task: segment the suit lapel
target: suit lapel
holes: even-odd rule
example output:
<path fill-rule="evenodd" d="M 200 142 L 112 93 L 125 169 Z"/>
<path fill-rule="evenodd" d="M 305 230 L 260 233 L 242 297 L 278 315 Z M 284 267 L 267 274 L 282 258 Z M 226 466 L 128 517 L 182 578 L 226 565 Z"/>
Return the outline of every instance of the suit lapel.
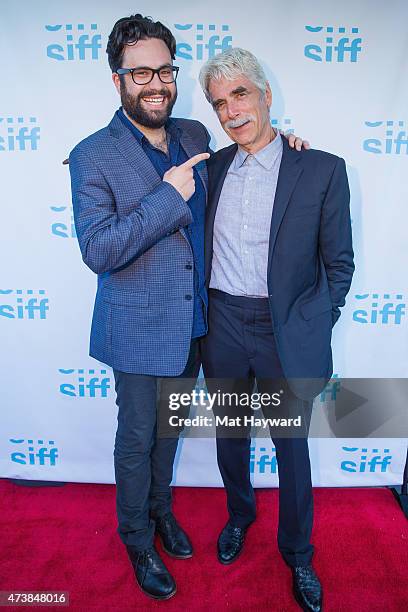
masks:
<path fill-rule="evenodd" d="M 161 181 L 160 177 L 150 160 L 144 151 L 142 146 L 128 128 L 122 122 L 116 114 L 115 114 L 109 126 L 111 133 L 114 138 L 116 146 L 123 156 L 132 164 L 140 178 L 144 181 L 147 186 L 151 187 L 156 185 Z"/>
<path fill-rule="evenodd" d="M 237 145 L 233 145 L 216 154 L 208 161 L 209 177 L 209 190 L 208 203 L 206 215 L 205 234 L 205 275 L 207 284 L 209 285 L 210 277 L 213 247 L 213 240 L 214 222 L 220 196 L 227 172 L 235 156 L 237 149 Z"/>
<path fill-rule="evenodd" d="M 151 161 L 144 151 L 142 146 L 126 126 L 122 122 L 119 117 L 115 114 L 109 125 L 110 132 L 114 138 L 116 146 L 121 153 L 133 166 L 139 177 L 143 180 L 147 187 L 151 189 L 161 183 L 161 179 L 154 167 Z M 186 240 L 189 241 L 184 227 L 179 230 Z"/>
<path fill-rule="evenodd" d="M 283 144 L 282 157 L 279 173 L 272 214 L 269 242 L 268 265 L 268 276 L 269 274 L 272 260 L 273 252 L 278 232 L 289 201 L 297 182 L 303 170 L 299 162 L 301 158 L 301 153 L 289 147 L 286 138 L 282 137 Z"/>

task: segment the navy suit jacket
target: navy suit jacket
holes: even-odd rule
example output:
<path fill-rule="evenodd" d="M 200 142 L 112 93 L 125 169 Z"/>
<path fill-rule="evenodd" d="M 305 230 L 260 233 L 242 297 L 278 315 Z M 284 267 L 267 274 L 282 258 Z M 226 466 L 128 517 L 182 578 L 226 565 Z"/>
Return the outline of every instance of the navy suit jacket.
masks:
<path fill-rule="evenodd" d="M 75 225 L 83 260 L 89 268 L 99 275 L 93 316 L 90 343 L 90 355 L 120 371 L 139 374 L 161 376 L 175 376 L 183 372 L 189 353 L 193 323 L 194 293 L 193 253 L 184 227 L 193 221 L 188 204 L 171 184 L 162 181 L 141 145 L 116 114 L 109 125 L 79 143 L 70 154 L 69 159 Z M 189 156 L 207 151 L 209 136 L 203 125 L 197 121 L 174 119 L 182 131 L 181 144 Z M 207 167 L 203 162 L 196 167 L 207 193 Z"/>
<path fill-rule="evenodd" d="M 350 287 L 354 270 L 348 182 L 344 160 L 326 152 L 315 150 L 293 151 L 283 137 L 283 151 L 273 209 L 270 232 L 267 280 L 272 324 L 278 352 L 284 374 L 295 393 L 304 399 L 310 399 L 322 390 L 333 373 L 331 342 L 332 327 L 337 320 Z M 235 144 L 216 152 L 207 162 L 209 177 L 209 201 L 207 206 L 205 256 L 207 286 L 210 282 L 214 220 L 224 180 L 237 150 Z"/>

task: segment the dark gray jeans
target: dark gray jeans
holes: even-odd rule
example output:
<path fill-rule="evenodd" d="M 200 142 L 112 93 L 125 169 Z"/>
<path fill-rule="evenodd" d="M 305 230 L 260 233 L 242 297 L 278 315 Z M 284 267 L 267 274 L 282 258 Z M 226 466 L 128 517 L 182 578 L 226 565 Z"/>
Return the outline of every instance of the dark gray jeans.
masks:
<path fill-rule="evenodd" d="M 173 473 L 173 464 L 178 443 L 178 437 L 162 438 L 156 436 L 158 392 L 162 385 L 171 380 L 180 382 L 180 392 L 191 392 L 198 374 L 200 364 L 197 340 L 192 340 L 189 357 L 184 371 L 176 380 L 128 373 L 114 370 L 118 409 L 118 426 L 115 439 L 114 460 L 116 487 L 116 502 L 118 521 L 118 533 L 124 543 L 133 546 L 140 551 L 150 547 L 153 542 L 155 526 L 154 518 L 165 514 L 171 510 L 171 490 L 170 485 Z"/>

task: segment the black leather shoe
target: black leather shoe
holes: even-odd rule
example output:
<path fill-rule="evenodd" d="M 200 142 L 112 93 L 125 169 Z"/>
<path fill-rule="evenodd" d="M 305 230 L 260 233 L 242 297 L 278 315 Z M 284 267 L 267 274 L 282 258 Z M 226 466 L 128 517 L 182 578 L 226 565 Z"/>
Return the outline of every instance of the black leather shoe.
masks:
<path fill-rule="evenodd" d="M 154 546 L 141 552 L 136 551 L 132 546 L 126 546 L 128 554 L 134 569 L 137 582 L 143 592 L 147 595 L 155 599 L 164 600 L 168 599 L 176 593 L 176 585 L 173 578 L 167 569 Z"/>
<path fill-rule="evenodd" d="M 235 527 L 228 522 L 222 531 L 218 539 L 217 547 L 218 559 L 221 563 L 226 565 L 235 561 L 242 551 L 245 537 L 246 529 L 238 527 Z"/>
<path fill-rule="evenodd" d="M 173 514 L 170 512 L 162 517 L 158 517 L 155 519 L 156 523 L 156 530 L 161 540 L 165 552 L 176 559 L 186 559 L 192 557 L 193 552 L 192 545 L 189 538 L 183 529 L 178 524 Z"/>
<path fill-rule="evenodd" d="M 298 566 L 292 567 L 293 585 L 293 592 L 296 600 L 302 609 L 309 612 L 321 612 L 322 608 L 322 588 L 319 580 L 312 566 L 308 565 L 309 566 Z"/>

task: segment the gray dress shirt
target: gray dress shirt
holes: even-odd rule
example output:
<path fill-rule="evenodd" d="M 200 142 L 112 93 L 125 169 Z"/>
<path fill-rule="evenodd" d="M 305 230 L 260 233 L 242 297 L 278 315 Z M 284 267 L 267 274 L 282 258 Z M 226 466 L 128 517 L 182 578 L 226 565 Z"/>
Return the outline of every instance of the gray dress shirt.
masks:
<path fill-rule="evenodd" d="M 220 196 L 214 223 L 213 256 L 211 277 L 209 286 L 232 295 L 252 297 L 268 297 L 267 278 L 267 269 L 271 218 L 282 154 L 282 143 L 281 136 L 279 131 L 273 141 L 252 156 L 239 147 L 226 176 Z"/>

